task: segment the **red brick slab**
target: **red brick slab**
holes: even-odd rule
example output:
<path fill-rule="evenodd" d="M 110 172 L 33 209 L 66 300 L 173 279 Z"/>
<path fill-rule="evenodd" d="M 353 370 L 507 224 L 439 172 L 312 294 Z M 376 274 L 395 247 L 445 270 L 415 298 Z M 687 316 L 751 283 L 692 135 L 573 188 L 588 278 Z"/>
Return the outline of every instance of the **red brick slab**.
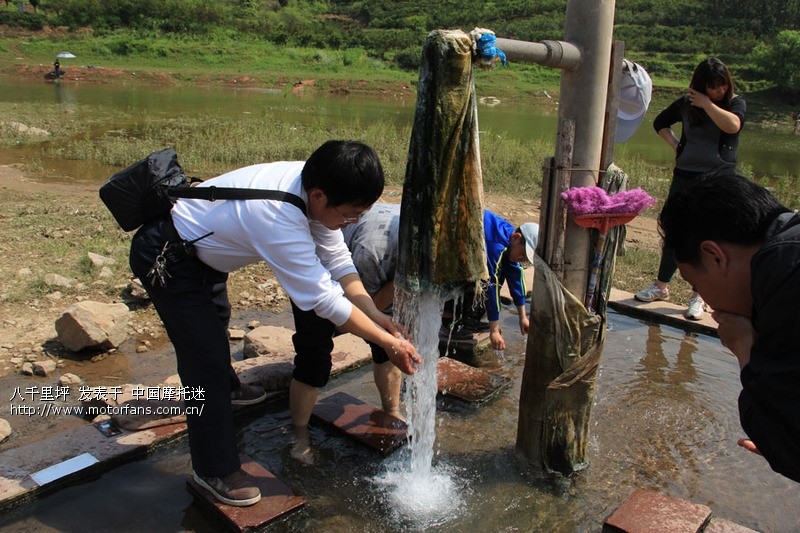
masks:
<path fill-rule="evenodd" d="M 344 392 L 337 392 L 319 401 L 312 412 L 313 417 L 333 426 L 366 445 L 378 451 L 384 455 L 388 455 L 407 442 L 407 424 L 401 420 L 386 414 L 380 410 Z"/>
<path fill-rule="evenodd" d="M 711 516 L 711 509 L 706 506 L 641 489 L 636 489 L 618 509 L 606 520 L 605 525 L 610 526 L 627 533 L 695 533 L 700 532 Z"/>
<path fill-rule="evenodd" d="M 242 469 L 251 476 L 255 478 L 262 495 L 260 501 L 252 506 L 244 507 L 237 507 L 224 504 L 218 501 L 206 490 L 195 482 L 190 476 L 187 480 L 187 486 L 194 495 L 202 502 L 212 509 L 235 531 L 243 532 L 260 528 L 281 517 L 304 506 L 306 502 L 305 498 L 295 494 L 291 488 L 279 480 L 271 473 L 247 456 L 241 455 Z"/>
<path fill-rule="evenodd" d="M 437 367 L 438 391 L 441 395 L 452 396 L 471 403 L 477 403 L 487 400 L 509 383 L 508 378 L 484 371 L 448 357 L 443 357 L 438 360 Z"/>

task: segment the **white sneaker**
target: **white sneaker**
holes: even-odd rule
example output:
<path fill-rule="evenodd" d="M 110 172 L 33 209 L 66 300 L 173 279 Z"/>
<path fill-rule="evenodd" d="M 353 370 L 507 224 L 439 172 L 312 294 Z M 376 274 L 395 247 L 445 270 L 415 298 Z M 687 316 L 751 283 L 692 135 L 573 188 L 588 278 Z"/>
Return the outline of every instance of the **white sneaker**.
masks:
<path fill-rule="evenodd" d="M 703 317 L 706 309 L 706 305 L 703 299 L 699 295 L 695 295 L 690 298 L 688 302 L 688 308 L 684 315 L 687 319 L 694 320 L 701 320 Z"/>
<path fill-rule="evenodd" d="M 643 302 L 662 301 L 669 300 L 669 287 L 660 288 L 656 282 L 653 282 L 650 286 L 638 292 L 634 295 L 635 299 Z"/>

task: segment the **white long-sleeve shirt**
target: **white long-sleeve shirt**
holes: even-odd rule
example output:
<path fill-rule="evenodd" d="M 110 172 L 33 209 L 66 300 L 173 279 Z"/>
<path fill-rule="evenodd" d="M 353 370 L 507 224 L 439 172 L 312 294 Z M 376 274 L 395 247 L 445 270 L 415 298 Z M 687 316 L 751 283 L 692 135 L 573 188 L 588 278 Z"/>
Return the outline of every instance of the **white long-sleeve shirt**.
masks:
<path fill-rule="evenodd" d="M 328 229 L 320 223 L 309 219 L 295 205 L 277 200 L 225 200 L 179 199 L 171 211 L 176 231 L 184 240 L 194 240 L 213 231 L 213 234 L 195 243 L 199 259 L 216 270 L 230 272 L 249 264 L 265 261 L 294 303 L 302 310 L 312 310 L 340 327 L 350 316 L 353 307 L 336 280 L 356 271 L 350 253 L 344 242 L 341 231 Z M 301 185 L 301 171 L 305 164 L 301 162 L 278 162 L 244 167 L 203 182 L 197 186 L 209 186 L 280 190 L 295 194 L 307 202 L 307 197 Z"/>

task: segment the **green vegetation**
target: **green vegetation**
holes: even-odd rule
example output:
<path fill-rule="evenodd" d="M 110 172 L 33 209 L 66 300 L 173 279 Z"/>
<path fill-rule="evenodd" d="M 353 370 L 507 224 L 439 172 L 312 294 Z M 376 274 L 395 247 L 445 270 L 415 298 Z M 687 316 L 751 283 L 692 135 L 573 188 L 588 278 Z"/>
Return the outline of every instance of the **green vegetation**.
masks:
<path fill-rule="evenodd" d="M 50 65 L 55 51 L 70 50 L 85 64 L 141 72 L 165 72 L 170 83 L 190 83 L 248 77 L 263 86 L 288 87 L 296 80 L 316 79 L 318 88 L 353 87 L 354 82 L 367 91 L 391 85 L 415 85 L 422 42 L 430 29 L 487 27 L 503 37 L 532 41 L 562 38 L 567 0 L 442 1 L 425 3 L 401 0 L 28 0 L 26 12 L 20 14 L 17 0 L 0 5 L 0 72 L 19 65 Z M 800 64 L 800 2 L 779 0 L 617 0 L 614 38 L 626 42 L 626 57 L 645 65 L 658 88 L 653 106 L 673 97 L 664 89 L 685 87 L 694 67 L 701 59 L 714 54 L 730 65 L 741 89 L 764 100 L 800 92 L 800 76 L 794 66 Z M 106 125 L 122 121 L 111 110 L 82 105 L 71 121 L 47 119 L 60 115 L 42 104 L 21 106 L 0 103 L 0 144 L 42 143 L 41 156 L 96 161 L 117 169 L 164 145 L 175 146 L 187 171 L 206 178 L 253 161 L 304 158 L 309 148 L 330 137 L 331 131 L 321 124 L 303 126 L 265 121 L 259 113 L 227 120 L 212 115 L 175 118 L 149 117 L 134 129 L 109 130 Z M 87 215 L 90 223 L 80 230 L 63 227 L 67 206 L 16 207 L 10 202 L 4 215 L 19 220 L 17 229 L 38 244 L 35 253 L 47 258 L 67 256 L 65 231 L 85 249 L 125 259 L 126 235 L 97 230 L 115 226 L 101 206 Z M 486 192 L 534 199 L 540 196 L 542 160 L 553 153 L 552 143 L 509 139 L 492 131 L 482 131 L 481 146 Z M 475 73 L 481 92 L 504 98 L 525 98 L 559 90 L 559 71 L 535 65 L 513 64 L 513 68 Z M 390 185 L 400 185 L 404 178 L 408 131 L 389 124 L 354 124 L 336 130 L 336 136 L 367 139 L 382 155 Z M 633 292 L 648 282 L 657 268 L 658 252 L 633 248 L 619 262 L 615 285 Z M 621 151 L 615 161 L 655 198 L 665 198 L 672 170 L 656 166 Z M 800 208 L 800 196 L 791 178 L 780 178 L 768 184 L 789 207 Z M 13 121 L 50 131 L 47 141 L 21 135 L 8 125 Z M 75 276 L 88 282 L 91 278 L 84 259 L 75 262 Z M 760 110 L 751 114 L 755 120 L 789 114 L 781 111 Z M 24 170 L 36 173 L 41 163 L 34 156 Z M 676 282 L 673 291 L 678 299 L 689 289 Z M 22 284 L 17 289 L 32 291 L 36 286 Z M 646 216 L 654 216 L 661 206 L 655 206 Z M 54 246 L 38 247 L 42 238 Z"/>
<path fill-rule="evenodd" d="M 44 32 L 19 44 L 21 50 L 40 62 L 51 58 L 54 41 L 80 55 L 124 67 L 162 67 L 195 70 L 261 71 L 302 75 L 303 71 L 322 71 L 352 77 L 379 70 L 379 77 L 407 79 L 403 72 L 418 70 L 420 47 L 428 31 L 438 28 L 490 28 L 502 37 L 532 41 L 562 38 L 567 0 L 505 0 L 501 2 L 470 0 L 427 2 L 387 0 L 95 0 L 28 0 L 25 14 L 18 11 L 19 0 L 6 0 L 4 9 L 0 9 L 0 25 L 31 30 L 62 27 L 69 33 Z M 615 38 L 626 43 L 627 57 L 643 64 L 662 86 L 671 82 L 682 87 L 700 59 L 716 54 L 730 65 L 746 90 L 756 90 L 772 86 L 791 91 L 799 90 L 793 66 L 800 63 L 800 49 L 796 29 L 800 24 L 800 2 L 775 0 L 620 0 L 616 3 Z M 552 84 L 558 78 L 549 70 L 516 65 L 515 76 L 524 76 L 526 83 Z M 8 36 L 0 40 L 0 47 L 7 48 Z"/>

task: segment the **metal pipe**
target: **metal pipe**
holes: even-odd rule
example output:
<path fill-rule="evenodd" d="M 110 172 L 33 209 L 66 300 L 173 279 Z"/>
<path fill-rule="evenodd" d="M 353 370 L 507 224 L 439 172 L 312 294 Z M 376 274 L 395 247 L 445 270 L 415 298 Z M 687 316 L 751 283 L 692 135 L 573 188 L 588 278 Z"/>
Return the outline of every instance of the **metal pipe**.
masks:
<path fill-rule="evenodd" d="M 581 43 L 584 54 L 579 69 L 562 71 L 559 108 L 559 118 L 575 120 L 575 138 L 573 152 L 573 169 L 571 175 L 571 187 L 595 186 L 599 178 L 605 108 L 609 75 L 615 4 L 614 0 L 568 0 L 564 38 Z M 579 299 L 583 300 L 586 290 L 589 272 L 591 246 L 589 230 L 569 222 L 565 239 L 565 265 L 564 286 Z M 559 146 L 555 148 L 558 160 Z"/>
<path fill-rule="evenodd" d="M 538 43 L 501 38 L 497 38 L 496 47 L 503 51 L 509 61 L 526 62 L 536 63 L 552 67 L 570 70 L 575 68 L 581 63 L 581 51 L 577 46 L 569 42 L 564 41 L 544 40 Z"/>

